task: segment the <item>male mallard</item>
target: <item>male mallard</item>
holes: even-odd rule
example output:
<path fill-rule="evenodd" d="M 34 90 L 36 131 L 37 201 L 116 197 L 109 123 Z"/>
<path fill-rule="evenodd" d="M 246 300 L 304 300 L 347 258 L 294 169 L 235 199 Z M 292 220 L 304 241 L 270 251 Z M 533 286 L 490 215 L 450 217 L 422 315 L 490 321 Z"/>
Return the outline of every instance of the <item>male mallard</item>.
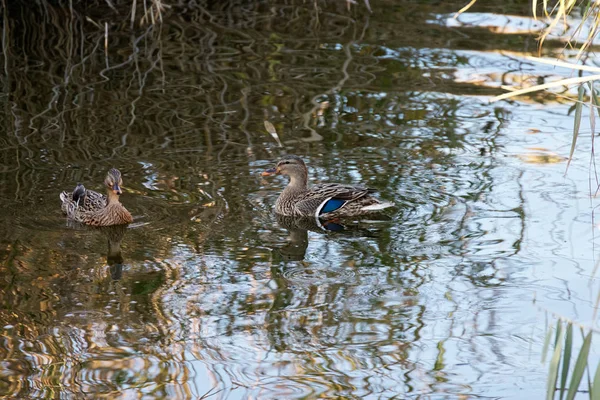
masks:
<path fill-rule="evenodd" d="M 375 190 L 360 186 L 348 185 L 336 183 L 325 183 L 308 187 L 308 172 L 305 164 L 300 157 L 292 155 L 286 155 L 279 160 L 275 168 L 268 169 L 261 174 L 267 176 L 278 174 L 290 176 L 290 181 L 277 200 L 275 207 L 276 213 L 287 216 L 324 218 L 329 219 L 341 217 L 348 217 L 364 215 L 393 206 L 392 202 L 382 202 L 370 195 Z"/>
<path fill-rule="evenodd" d="M 106 226 L 126 224 L 130 223 L 134 220 L 128 210 L 120 203 L 119 198 L 121 191 L 122 180 L 120 171 L 114 168 L 109 170 L 104 182 L 107 188 L 107 196 L 91 190 L 87 190 L 82 184 L 78 184 L 72 194 L 65 191 L 60 194 L 60 198 L 62 202 L 61 210 L 71 219 L 92 226 Z"/>

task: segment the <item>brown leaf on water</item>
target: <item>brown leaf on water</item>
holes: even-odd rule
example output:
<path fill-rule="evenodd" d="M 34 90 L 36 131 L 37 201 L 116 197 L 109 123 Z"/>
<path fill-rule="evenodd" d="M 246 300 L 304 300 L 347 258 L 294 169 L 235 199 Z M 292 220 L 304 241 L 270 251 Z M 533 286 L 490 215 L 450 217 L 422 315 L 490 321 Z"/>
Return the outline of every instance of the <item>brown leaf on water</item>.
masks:
<path fill-rule="evenodd" d="M 568 158 L 557 154 L 542 148 L 529 148 L 527 153 L 517 155 L 518 158 L 527 163 L 534 164 L 552 164 L 564 162 L 568 160 Z"/>
<path fill-rule="evenodd" d="M 283 147 L 276 130 L 273 124 L 270 122 L 266 120 L 265 119 L 264 124 L 265 128 L 269 134 L 273 137 L 280 147 Z"/>
<path fill-rule="evenodd" d="M 317 111 L 317 115 L 319 116 L 323 116 L 326 109 L 329 108 L 330 103 L 328 102 L 330 101 L 323 101 L 323 102 L 319 104 L 319 108 Z"/>

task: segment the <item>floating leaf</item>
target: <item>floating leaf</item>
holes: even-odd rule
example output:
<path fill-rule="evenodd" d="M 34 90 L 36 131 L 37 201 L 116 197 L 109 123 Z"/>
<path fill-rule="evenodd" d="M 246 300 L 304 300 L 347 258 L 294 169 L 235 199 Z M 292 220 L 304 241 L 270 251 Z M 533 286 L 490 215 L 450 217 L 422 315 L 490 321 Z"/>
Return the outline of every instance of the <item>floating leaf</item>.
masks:
<path fill-rule="evenodd" d="M 317 111 L 317 115 L 319 116 L 323 116 L 325 111 L 328 109 L 330 104 L 329 101 L 324 101 L 320 103 Z"/>
<path fill-rule="evenodd" d="M 264 123 L 265 128 L 270 135 L 274 138 L 280 147 L 283 147 L 276 130 L 274 126 L 271 122 L 265 120 Z"/>
<path fill-rule="evenodd" d="M 560 163 L 565 161 L 566 157 L 550 152 L 544 149 L 529 148 L 527 153 L 515 156 L 524 162 L 528 163 L 539 164 L 545 164 Z"/>

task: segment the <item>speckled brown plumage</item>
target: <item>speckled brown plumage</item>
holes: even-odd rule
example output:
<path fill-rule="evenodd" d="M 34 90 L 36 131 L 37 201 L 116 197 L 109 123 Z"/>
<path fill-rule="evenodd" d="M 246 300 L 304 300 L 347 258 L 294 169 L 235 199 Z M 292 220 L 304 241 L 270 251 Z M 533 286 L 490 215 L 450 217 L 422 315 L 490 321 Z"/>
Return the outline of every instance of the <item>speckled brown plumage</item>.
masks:
<path fill-rule="evenodd" d="M 328 219 L 342 217 L 366 215 L 392 206 L 392 203 L 380 201 L 371 195 L 375 190 L 362 186 L 333 183 L 318 184 L 308 188 L 308 172 L 305 164 L 301 158 L 293 155 L 286 155 L 279 160 L 275 168 L 265 171 L 263 175 L 283 174 L 290 177 L 290 181 L 277 200 L 275 206 L 276 213 L 286 216 L 313 217 Z M 329 212 L 325 212 L 327 203 L 332 200 L 339 204 L 338 208 Z"/>
<path fill-rule="evenodd" d="M 84 185 L 78 184 L 72 193 L 65 191 L 60 194 L 60 198 L 62 202 L 61 208 L 68 218 L 86 225 L 93 226 L 108 226 L 126 224 L 130 223 L 134 220 L 128 210 L 120 203 L 119 198 L 121 191 L 122 180 L 120 171 L 113 168 L 107 174 L 105 181 L 107 192 L 106 196 L 94 191 L 85 189 Z"/>

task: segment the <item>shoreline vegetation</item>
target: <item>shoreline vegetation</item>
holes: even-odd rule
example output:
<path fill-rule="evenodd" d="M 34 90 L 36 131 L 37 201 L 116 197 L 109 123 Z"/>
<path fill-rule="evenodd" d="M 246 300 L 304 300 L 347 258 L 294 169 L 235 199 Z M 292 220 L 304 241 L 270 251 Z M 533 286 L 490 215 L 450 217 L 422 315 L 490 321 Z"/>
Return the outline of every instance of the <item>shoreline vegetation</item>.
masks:
<path fill-rule="evenodd" d="M 538 36 L 538 56 L 527 58 L 535 63 L 541 63 L 569 69 L 578 76 L 537 85 L 533 85 L 517 89 L 513 87 L 503 87 L 507 93 L 493 97 L 491 101 L 499 101 L 550 89 L 562 88 L 565 92 L 576 87 L 578 98 L 570 98 L 574 103 L 572 142 L 565 172 L 566 175 L 574 154 L 583 118 L 583 107 L 588 108 L 592 142 L 595 135 L 595 112 L 600 116 L 600 107 L 599 94 L 595 84 L 600 78 L 600 69 L 590 58 L 594 42 L 600 31 L 600 2 L 591 0 L 579 2 L 572 0 L 543 1 L 531 0 L 531 12 L 534 20 L 541 20 L 546 24 Z M 542 363 L 548 362 L 548 368 L 546 400 L 557 398 L 571 400 L 578 394 L 596 400 L 600 399 L 600 362 L 594 371 L 588 361 L 593 338 L 599 331 L 593 327 L 581 325 L 565 316 L 546 310 L 546 332 L 542 354 Z M 562 57 L 555 59 L 542 58 L 542 50 L 545 42 L 549 35 L 560 36 L 565 42 Z M 472 8 L 478 1 L 472 0 L 455 14 L 455 19 Z M 590 197 L 596 197 L 600 192 L 600 182 L 595 189 L 590 187 Z M 574 326 L 579 328 L 581 340 L 574 339 L 577 335 L 573 333 Z M 598 181 L 595 161 L 591 161 L 590 166 Z M 583 376 L 587 375 L 586 389 L 580 389 Z M 579 348 L 575 362 L 571 362 L 576 350 L 575 340 Z M 596 312 L 600 304 L 600 293 L 598 293 L 595 308 Z M 548 314 L 557 321 L 553 325 L 548 323 Z M 554 345 L 547 358 L 552 336 Z M 590 280 L 596 279 L 596 269 Z M 595 159 L 592 145 L 591 160 Z M 592 73 L 584 76 L 584 72 Z M 570 27 L 574 22 L 576 27 Z M 572 62 L 565 62 L 566 58 Z"/>

